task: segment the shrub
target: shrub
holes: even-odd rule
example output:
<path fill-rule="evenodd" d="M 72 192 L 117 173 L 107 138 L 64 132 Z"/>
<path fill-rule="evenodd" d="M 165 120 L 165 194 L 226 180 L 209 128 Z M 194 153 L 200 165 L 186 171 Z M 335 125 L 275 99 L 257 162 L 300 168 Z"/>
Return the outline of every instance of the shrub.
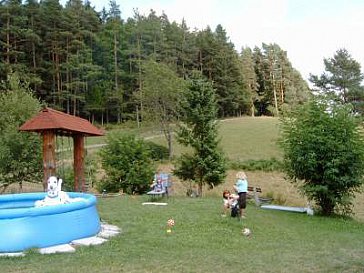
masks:
<path fill-rule="evenodd" d="M 281 161 L 280 161 L 275 158 L 272 158 L 268 160 L 252 160 L 242 161 L 234 161 L 230 162 L 230 168 L 236 170 L 243 169 L 249 171 L 256 171 L 258 170 L 270 172 L 268 171 L 279 171 L 283 169 L 283 165 Z"/>
<path fill-rule="evenodd" d="M 72 167 L 70 166 L 64 166 L 62 167 L 57 169 L 57 176 L 62 179 L 62 190 L 65 191 L 74 191 L 74 171 Z"/>
<path fill-rule="evenodd" d="M 352 109 L 347 105 L 338 104 L 331 100 L 322 98 L 314 100 L 299 108 L 290 116 L 282 120 L 282 137 L 281 142 L 284 152 L 284 163 L 285 171 L 292 180 L 310 200 L 314 200 L 324 215 L 331 215 L 338 209 L 345 214 L 350 214 L 354 193 L 359 191 L 363 183 L 364 165 L 364 142 L 356 120 L 352 113 Z"/>
<path fill-rule="evenodd" d="M 151 158 L 156 161 L 165 160 L 167 160 L 169 157 L 169 151 L 167 147 L 160 145 L 150 141 L 146 141 L 145 143 L 149 149 L 150 151 Z"/>
<path fill-rule="evenodd" d="M 154 170 L 153 162 L 151 159 L 151 154 L 147 144 L 142 139 L 138 139 L 133 135 L 122 135 L 119 133 L 113 133 L 108 135 L 107 140 L 107 145 L 103 147 L 100 153 L 102 165 L 106 173 L 107 177 L 97 185 L 97 189 L 102 191 L 105 190 L 108 192 L 116 192 L 122 189 L 125 193 L 143 193 L 148 189 L 153 177 Z"/>
<path fill-rule="evenodd" d="M 20 132 L 18 129 L 23 123 L 37 113 L 40 109 L 40 104 L 38 100 L 34 98 L 26 84 L 20 82 L 19 78 L 15 74 L 9 76 L 8 82 L 0 82 L 0 174 L 0 186 L 5 187 L 13 183 L 20 183 L 24 181 L 41 181 L 42 171 L 41 144 L 39 136 L 34 133 Z"/>

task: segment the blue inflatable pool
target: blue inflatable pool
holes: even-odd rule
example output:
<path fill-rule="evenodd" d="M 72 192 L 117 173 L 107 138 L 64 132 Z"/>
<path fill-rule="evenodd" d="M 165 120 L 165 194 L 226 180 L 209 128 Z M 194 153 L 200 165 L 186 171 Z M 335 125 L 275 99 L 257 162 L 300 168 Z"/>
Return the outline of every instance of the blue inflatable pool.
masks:
<path fill-rule="evenodd" d="M 101 226 L 99 217 L 96 206 L 97 201 L 95 196 L 90 194 L 70 192 L 68 193 L 71 198 L 82 197 L 84 200 L 71 203 L 52 206 L 40 207 L 34 207 L 34 202 L 45 197 L 46 193 L 34 193 L 14 194 L 0 195 L 0 252 L 17 252 L 32 248 L 41 248 L 68 243 L 74 240 L 94 236 L 99 232 Z"/>

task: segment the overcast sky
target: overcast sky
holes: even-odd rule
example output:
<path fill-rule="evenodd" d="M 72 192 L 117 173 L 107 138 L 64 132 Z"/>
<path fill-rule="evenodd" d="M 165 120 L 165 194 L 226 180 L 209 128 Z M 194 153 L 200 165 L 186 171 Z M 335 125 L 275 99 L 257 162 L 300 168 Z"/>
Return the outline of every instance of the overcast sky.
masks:
<path fill-rule="evenodd" d="M 164 11 L 170 20 L 180 23 L 184 17 L 191 31 L 195 28 L 202 29 L 209 25 L 214 30 L 217 24 L 221 24 L 239 52 L 242 46 L 261 47 L 261 43 L 276 43 L 287 52 L 292 65 L 301 72 L 302 76 L 307 80 L 309 73 L 320 74 L 324 71 L 323 58 L 333 57 L 335 51 L 341 48 L 346 48 L 353 58 L 362 64 L 362 72 L 364 67 L 364 0 L 116 0 L 121 10 L 123 19 L 133 16 L 133 9 L 137 8 L 141 14 L 148 14 L 151 8 L 159 15 Z M 104 7 L 109 8 L 108 2 L 104 0 L 89 0 L 98 12 Z"/>

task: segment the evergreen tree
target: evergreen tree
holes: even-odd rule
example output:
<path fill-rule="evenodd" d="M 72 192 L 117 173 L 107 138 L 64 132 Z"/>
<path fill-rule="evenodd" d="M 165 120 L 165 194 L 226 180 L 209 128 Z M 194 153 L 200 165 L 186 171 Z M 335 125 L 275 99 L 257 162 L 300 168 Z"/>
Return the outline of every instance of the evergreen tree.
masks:
<path fill-rule="evenodd" d="M 227 116 L 235 116 L 243 111 L 243 112 L 247 112 L 248 101 L 243 86 L 243 81 L 240 66 L 241 68 L 239 57 L 232 43 L 228 41 L 228 38 L 226 32 L 221 25 L 218 25 L 213 33 L 209 27 L 204 30 L 197 33 L 196 44 L 197 42 L 198 52 L 197 59 L 195 62 L 195 67 L 199 70 L 210 80 L 214 83 L 214 87 L 216 91 L 216 96 L 219 109 L 218 113 L 220 117 Z"/>
<path fill-rule="evenodd" d="M 216 91 L 219 108 L 219 116 L 235 116 L 250 112 L 249 105 L 249 100 L 248 95 L 244 87 L 243 79 L 241 71 L 241 65 L 238 53 L 234 50 L 234 45 L 230 42 L 226 32 L 221 25 L 217 25 L 214 34 L 217 44 L 217 53 L 215 57 L 215 61 L 213 77 L 214 87 Z"/>
<path fill-rule="evenodd" d="M 40 7 L 39 3 L 35 0 L 27 0 L 25 6 L 25 11 L 27 18 L 27 23 L 28 27 L 25 33 L 25 50 L 24 63 L 28 68 L 30 77 L 28 81 L 31 88 L 36 92 L 38 88 L 42 82 L 40 74 L 41 69 L 40 62 L 41 57 L 40 54 L 42 46 L 42 41 L 40 28 L 41 22 L 40 11 Z"/>
<path fill-rule="evenodd" d="M 257 87 L 258 87 L 256 99 L 255 98 L 254 104 L 258 115 L 270 115 L 268 108 L 270 104 L 270 99 L 266 94 L 267 85 L 265 69 L 264 56 L 261 49 L 260 48 L 256 46 L 253 50 L 254 67 L 257 79 Z"/>
<path fill-rule="evenodd" d="M 258 86 L 257 76 L 255 72 L 253 54 L 251 49 L 249 48 L 242 48 L 241 55 L 241 71 L 244 84 L 244 89 L 246 90 L 246 94 L 251 116 L 255 116 L 256 108 L 255 110 L 254 102 L 258 99 L 258 95 L 257 93 L 259 85 Z"/>
<path fill-rule="evenodd" d="M 6 80 L 8 75 L 14 72 L 18 72 L 20 77 L 25 80 L 27 80 L 28 76 L 27 70 L 23 62 L 24 50 L 24 33 L 26 33 L 26 18 L 21 1 L 17 0 L 7 0 L 1 2 L 0 7 L 0 54 L 2 62 L 1 61 L 0 70 L 1 74 L 0 79 Z"/>
<path fill-rule="evenodd" d="M 295 109 L 299 105 L 301 105 L 308 101 L 312 96 L 312 93 L 306 81 L 302 78 L 301 74 L 295 69 L 293 67 L 288 76 L 290 77 L 284 80 L 285 95 L 284 98 L 284 102 L 282 106 L 281 105 L 282 110 L 291 110 Z"/>
<path fill-rule="evenodd" d="M 68 113 L 71 113 L 79 115 L 84 110 L 84 106 L 87 94 L 92 91 L 92 87 L 90 83 L 96 82 L 99 79 L 100 67 L 94 64 L 92 50 L 93 44 L 96 39 L 94 32 L 98 31 L 97 22 L 98 18 L 95 12 L 91 9 L 84 6 L 80 0 L 69 0 L 64 11 L 65 27 L 68 30 L 61 33 L 67 39 L 65 53 L 65 63 L 62 67 L 62 87 L 66 88 L 67 92 L 62 92 L 67 95 L 64 96 L 66 109 Z"/>
<path fill-rule="evenodd" d="M 42 85 L 38 87 L 43 98 L 50 104 L 58 108 L 62 107 L 63 96 L 62 81 L 62 64 L 65 59 L 64 50 L 66 47 L 66 38 L 62 35 L 64 30 L 64 17 L 63 9 L 58 0 L 45 0 L 41 2 L 40 9 L 40 16 L 43 18 L 41 26 L 41 30 L 43 42 L 43 46 L 41 54 L 42 58 L 41 60 L 42 72 Z"/>
<path fill-rule="evenodd" d="M 214 91 L 211 82 L 207 81 L 199 72 L 195 72 L 188 81 L 188 89 L 181 104 L 181 123 L 177 132 L 178 138 L 178 142 L 193 149 L 193 154 L 183 154 L 178 160 L 174 173 L 183 180 L 189 180 L 195 182 L 198 186 L 198 190 L 200 197 L 202 194 L 203 186 L 207 184 L 211 187 L 222 183 L 225 176 L 226 169 L 224 156 L 219 148 L 219 144 L 217 126 L 217 105 Z"/>
<path fill-rule="evenodd" d="M 287 57 L 287 53 L 280 48 L 277 44 L 262 44 L 262 50 L 256 47 L 253 53 L 258 84 L 257 99 L 255 103 L 260 115 L 273 115 L 278 116 L 283 109 L 292 108 L 293 106 L 303 102 L 309 97 L 310 93 L 308 86 L 296 70 L 292 66 Z"/>
<path fill-rule="evenodd" d="M 315 75 L 310 75 L 310 80 L 318 89 L 327 94 L 333 95 L 337 97 L 337 99 L 343 103 L 349 103 L 353 104 L 355 113 L 364 114 L 364 89 L 361 83 L 364 78 L 364 76 L 361 72 L 361 66 L 357 61 L 353 59 L 346 49 L 340 49 L 334 54 L 333 58 L 324 59 L 325 72 L 319 76 Z"/>
<path fill-rule="evenodd" d="M 7 0 L 0 2 L 0 79 L 5 80 L 11 71 L 17 71 L 22 81 L 28 82 L 36 96 L 51 106 L 69 113 L 80 115 L 103 122 L 136 119 L 139 125 L 143 119 L 140 114 L 146 112 L 142 107 L 146 100 L 141 100 L 143 91 L 143 62 L 150 59 L 166 64 L 182 78 L 186 79 L 193 70 L 198 69 L 212 82 L 215 90 L 219 117 L 248 114 L 271 115 L 286 108 L 290 108 L 304 101 L 309 93 L 308 88 L 297 71 L 292 68 L 286 53 L 276 45 L 263 45 L 263 49 L 258 51 L 254 50 L 251 57 L 247 51 L 240 58 L 223 27 L 219 24 L 213 32 L 210 28 L 190 31 L 184 20 L 180 24 L 170 21 L 165 13 L 158 15 L 153 9 L 146 15 L 141 15 L 136 9 L 134 16 L 122 21 L 120 8 L 114 0 L 109 1 L 109 10 L 104 9 L 98 14 L 91 5 L 90 1 L 69 0 L 63 8 L 59 0 L 26 0 L 24 4 L 18 0 Z M 347 98 L 359 109 L 362 89 L 354 89 Z M 252 58 L 254 63 L 255 76 L 253 75 Z"/>
<path fill-rule="evenodd" d="M 108 80 L 111 85 L 112 82 L 112 89 L 108 90 L 107 96 L 108 100 L 108 108 L 111 114 L 114 114 L 118 123 L 120 123 L 122 119 L 122 111 L 124 94 L 123 88 L 121 82 L 121 70 L 120 66 L 121 58 L 121 50 L 122 28 L 123 23 L 121 19 L 121 13 L 120 8 L 117 4 L 115 0 L 112 0 L 109 2 L 110 8 L 106 22 L 103 27 L 101 36 L 102 46 L 104 50 L 104 60 L 103 65 L 106 69 L 105 71 L 108 75 Z"/>

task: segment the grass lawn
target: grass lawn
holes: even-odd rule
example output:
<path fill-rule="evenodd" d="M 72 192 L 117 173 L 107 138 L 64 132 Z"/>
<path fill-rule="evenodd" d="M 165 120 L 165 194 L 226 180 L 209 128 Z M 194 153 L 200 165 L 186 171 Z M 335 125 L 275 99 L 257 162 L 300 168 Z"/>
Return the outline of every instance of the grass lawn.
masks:
<path fill-rule="evenodd" d="M 242 117 L 223 120 L 219 121 L 219 136 L 221 140 L 220 144 L 223 150 L 223 151 L 230 160 L 238 160 L 242 161 L 249 160 L 259 160 L 264 159 L 268 160 L 272 158 L 281 158 L 282 154 L 277 145 L 277 141 L 279 134 L 279 121 L 277 118 L 263 117 L 258 117 L 254 118 L 250 117 Z M 177 143 L 174 138 L 173 143 L 174 156 L 178 156 L 187 149 L 186 148 Z M 166 140 L 162 134 L 151 139 L 154 142 L 162 145 L 167 146 Z"/>
<path fill-rule="evenodd" d="M 326 218 L 295 213 L 264 210 L 249 204 L 247 211 L 247 219 L 241 222 L 234 218 L 220 216 L 222 200 L 217 197 L 209 197 L 194 199 L 183 197 L 173 197 L 163 200 L 168 202 L 168 206 L 142 206 L 142 202 L 149 200 L 146 196 L 124 196 L 120 197 L 99 199 L 98 209 L 102 219 L 121 228 L 123 233 L 100 246 L 81 247 L 73 254 L 63 254 L 41 255 L 32 250 L 24 258 L 0 258 L 1 272 L 85 272 L 89 273 L 94 272 L 362 272 L 364 268 L 364 223 L 336 218 Z M 171 234 L 166 233 L 166 221 L 172 217 L 176 223 Z M 252 237 L 241 236 L 241 229 L 246 226 L 252 230 Z"/>
<path fill-rule="evenodd" d="M 247 117 L 242 118 L 235 118 L 221 121 L 220 124 L 219 133 L 221 137 L 221 146 L 228 157 L 232 160 L 238 160 L 242 161 L 249 160 L 256 160 L 276 158 L 281 158 L 282 154 L 277 146 L 277 142 L 279 134 L 279 121 L 277 118 L 265 117 L 259 117 L 255 118 Z"/>
<path fill-rule="evenodd" d="M 127 196 L 99 199 L 98 208 L 100 217 L 108 223 L 119 226 L 123 233 L 100 246 L 80 247 L 73 254 L 62 254 L 42 255 L 33 250 L 27 251 L 27 256 L 20 258 L 0 257 L 0 272 L 24 272 L 28 273 L 41 272 L 88 272 L 251 272 L 364 272 L 364 194 L 359 194 L 355 201 L 355 220 L 336 218 L 328 218 L 288 212 L 264 210 L 252 204 L 248 204 L 247 219 L 241 222 L 234 218 L 220 216 L 222 201 L 220 196 L 224 189 L 232 189 L 236 171 L 229 170 L 225 182 L 210 191 L 205 190 L 203 198 L 195 199 L 184 197 L 188 185 L 173 177 L 173 196 L 167 200 L 169 206 L 142 206 L 142 202 L 149 201 L 147 196 Z M 281 153 L 276 144 L 278 136 L 278 118 L 251 118 L 245 117 L 221 121 L 219 131 L 223 150 L 230 159 L 243 161 L 276 158 L 280 159 Z M 284 177 L 283 173 L 275 172 L 247 171 L 249 184 L 263 188 L 263 195 L 270 195 L 284 205 L 305 206 L 306 201 Z M 148 129 L 136 130 L 136 134 L 166 146 L 164 138 L 159 136 L 160 132 Z M 177 222 L 171 234 L 166 233 L 166 222 L 171 217 Z M 88 138 L 86 145 L 105 143 L 105 137 L 100 138 Z M 249 227 L 252 231 L 252 236 L 246 237 L 241 234 L 242 227 Z M 174 151 L 177 156 L 186 149 L 175 143 Z M 166 172 L 170 172 L 173 167 L 171 163 L 167 163 L 162 166 Z M 65 151 L 62 158 L 72 157 L 72 153 Z M 68 146 L 68 140 L 64 140 L 64 146 Z M 95 148 L 91 153 L 95 153 L 99 150 Z"/>
<path fill-rule="evenodd" d="M 219 134 L 221 141 L 221 146 L 225 154 L 232 160 L 255 160 L 277 158 L 282 156 L 281 152 L 277 146 L 277 141 L 279 133 L 279 121 L 277 118 L 265 117 L 242 117 L 223 120 L 219 121 Z M 132 133 L 149 140 L 167 147 L 167 144 L 164 135 L 154 127 L 146 124 L 145 128 L 133 129 L 127 127 L 115 128 L 105 133 L 118 131 L 124 133 Z M 86 146 L 92 147 L 94 145 L 106 143 L 106 136 L 101 137 L 90 137 L 86 138 Z M 187 149 L 179 144 L 173 138 L 173 145 L 174 155 L 178 156 Z M 59 140 L 59 149 L 68 149 L 73 147 L 73 142 L 65 137 L 62 144 L 62 139 Z M 96 147 L 93 150 L 100 148 Z"/>

